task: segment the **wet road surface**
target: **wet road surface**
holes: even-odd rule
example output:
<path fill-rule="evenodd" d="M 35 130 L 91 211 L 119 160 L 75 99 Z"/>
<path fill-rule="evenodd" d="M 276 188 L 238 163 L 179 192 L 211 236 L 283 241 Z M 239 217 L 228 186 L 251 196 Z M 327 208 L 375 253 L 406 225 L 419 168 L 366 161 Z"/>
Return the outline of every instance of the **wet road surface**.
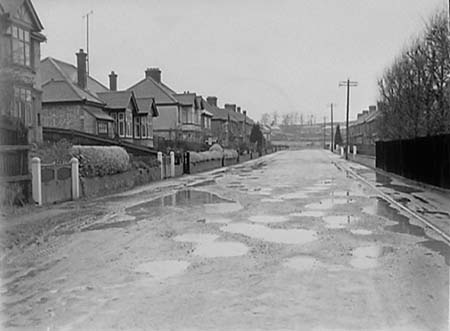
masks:
<path fill-rule="evenodd" d="M 23 250 L 10 250 L 5 258 L 2 279 L 3 329 L 60 330 L 280 330 L 448 330 L 450 248 L 438 236 L 382 198 L 376 192 L 350 176 L 339 164 L 345 162 L 325 151 L 304 150 L 280 152 L 217 172 L 201 175 L 181 187 L 169 188 L 156 197 L 146 198 L 145 187 L 132 195 L 100 200 L 104 208 L 113 208 L 114 212 L 88 220 L 77 218 L 64 220 L 79 225 L 76 231 L 62 231 L 55 237 Z M 369 178 L 371 170 L 360 168 Z M 389 187 L 397 192 L 402 187 Z"/>

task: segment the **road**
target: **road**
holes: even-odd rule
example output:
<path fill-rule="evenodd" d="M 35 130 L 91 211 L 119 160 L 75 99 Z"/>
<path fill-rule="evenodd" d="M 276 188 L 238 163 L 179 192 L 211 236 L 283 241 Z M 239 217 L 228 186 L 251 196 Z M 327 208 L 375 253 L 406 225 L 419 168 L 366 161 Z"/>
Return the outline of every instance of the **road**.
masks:
<path fill-rule="evenodd" d="M 43 220 L 10 227 L 2 267 L 3 328 L 7 330 L 315 330 L 447 330 L 449 318 L 449 246 L 431 230 L 378 195 L 377 191 L 352 176 L 346 162 L 329 152 L 317 150 L 279 152 L 229 168 L 152 185 L 114 196 L 55 207 L 61 214 L 48 209 Z M 393 196 L 409 193 L 404 186 L 386 181 L 379 188 L 391 190 Z M 375 180 L 373 170 L 352 164 L 353 171 Z M 436 215 L 442 224 L 450 218 L 443 212 Z M 406 202 L 403 195 L 398 201 Z"/>

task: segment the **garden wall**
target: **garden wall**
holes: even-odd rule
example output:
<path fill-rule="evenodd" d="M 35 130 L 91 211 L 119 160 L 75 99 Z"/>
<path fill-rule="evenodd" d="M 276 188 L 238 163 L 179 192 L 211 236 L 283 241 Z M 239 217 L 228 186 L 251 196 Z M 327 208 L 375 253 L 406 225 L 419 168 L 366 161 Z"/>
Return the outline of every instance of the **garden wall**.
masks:
<path fill-rule="evenodd" d="M 123 173 L 102 177 L 84 178 L 80 178 L 81 190 L 81 196 L 88 197 L 100 196 L 118 192 L 133 188 L 133 187 L 151 182 L 156 181 L 161 179 L 161 171 L 159 167 L 154 167 L 146 170 L 142 169 L 134 169 Z"/>
<path fill-rule="evenodd" d="M 230 166 L 238 163 L 238 159 L 236 158 L 230 158 L 228 159 L 224 159 L 224 166 Z"/>
<path fill-rule="evenodd" d="M 222 166 L 222 161 L 221 159 L 217 159 L 215 160 L 204 161 L 193 163 L 191 162 L 189 166 L 190 168 L 190 174 L 199 173 L 199 172 L 203 172 L 219 168 L 223 167 Z"/>

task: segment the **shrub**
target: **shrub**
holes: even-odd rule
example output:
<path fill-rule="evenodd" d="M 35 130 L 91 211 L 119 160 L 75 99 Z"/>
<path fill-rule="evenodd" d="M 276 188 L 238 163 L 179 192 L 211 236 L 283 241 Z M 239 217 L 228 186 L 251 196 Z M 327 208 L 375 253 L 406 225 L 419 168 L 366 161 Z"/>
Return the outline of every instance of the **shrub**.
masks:
<path fill-rule="evenodd" d="M 80 162 L 80 175 L 84 177 L 89 177 L 104 176 L 124 172 L 130 169 L 130 157 L 124 148 L 116 146 L 73 146 L 71 152 L 73 156 L 77 157 Z"/>
<path fill-rule="evenodd" d="M 221 145 L 220 145 L 216 143 L 212 145 L 209 149 L 209 151 L 213 151 L 223 153 L 224 150 Z"/>
<path fill-rule="evenodd" d="M 223 154 L 226 160 L 227 159 L 236 159 L 238 156 L 238 152 L 236 150 L 230 149 L 225 149 Z"/>
<path fill-rule="evenodd" d="M 215 160 L 219 160 L 221 159 L 223 154 L 221 152 L 215 151 L 208 151 L 206 152 L 199 152 L 201 153 L 194 152 L 190 152 L 190 162 L 193 163 Z"/>
<path fill-rule="evenodd" d="M 31 151 L 30 156 L 33 157 L 39 157 L 42 163 L 52 163 L 54 162 L 58 164 L 63 163 L 68 163 L 72 157 L 71 151 L 72 145 L 71 143 L 64 139 L 63 139 L 55 143 L 49 142 L 41 144 Z"/>

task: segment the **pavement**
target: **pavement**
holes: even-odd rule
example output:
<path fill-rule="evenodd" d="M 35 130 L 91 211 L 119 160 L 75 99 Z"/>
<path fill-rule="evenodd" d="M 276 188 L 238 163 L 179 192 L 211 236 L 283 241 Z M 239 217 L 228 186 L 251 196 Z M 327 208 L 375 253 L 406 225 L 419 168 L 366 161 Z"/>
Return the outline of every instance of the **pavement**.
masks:
<path fill-rule="evenodd" d="M 8 330 L 447 330 L 449 318 L 449 279 L 450 249 L 444 237 L 415 217 L 415 213 L 448 232 L 450 198 L 441 192 L 434 192 L 379 173 L 358 163 L 348 162 L 329 152 L 320 150 L 278 152 L 246 163 L 205 173 L 152 184 L 112 196 L 48 207 L 4 220 L 1 239 L 2 255 L 2 328 Z"/>

